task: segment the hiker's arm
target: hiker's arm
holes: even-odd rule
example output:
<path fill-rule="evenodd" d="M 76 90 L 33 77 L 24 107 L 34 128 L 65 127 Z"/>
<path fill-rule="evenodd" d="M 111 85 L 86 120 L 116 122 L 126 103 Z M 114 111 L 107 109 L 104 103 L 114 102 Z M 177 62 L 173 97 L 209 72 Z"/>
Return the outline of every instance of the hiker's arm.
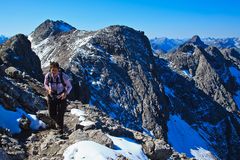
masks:
<path fill-rule="evenodd" d="M 51 89 L 49 86 L 49 84 L 48 77 L 49 73 L 45 75 L 44 84 L 45 89 L 49 92 Z"/>
<path fill-rule="evenodd" d="M 65 90 L 66 88 L 66 94 L 68 95 L 70 92 L 72 88 L 71 82 L 70 81 L 70 77 L 69 79 L 68 75 L 64 74 L 63 77 L 64 81 L 66 85 Z"/>
<path fill-rule="evenodd" d="M 66 86 L 66 90 L 67 96 L 69 94 L 72 88 L 72 87 L 71 83 L 69 79 L 67 79 L 66 81 L 65 79 Z"/>

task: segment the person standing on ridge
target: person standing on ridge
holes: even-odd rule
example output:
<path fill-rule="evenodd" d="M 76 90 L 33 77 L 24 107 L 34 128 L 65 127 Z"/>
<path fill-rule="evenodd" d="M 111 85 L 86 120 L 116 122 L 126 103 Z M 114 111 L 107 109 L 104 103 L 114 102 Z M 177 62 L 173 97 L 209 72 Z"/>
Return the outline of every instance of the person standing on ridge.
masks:
<path fill-rule="evenodd" d="M 45 76 L 44 82 L 44 86 L 48 93 L 47 98 L 48 111 L 51 118 L 55 121 L 56 127 L 58 130 L 60 134 L 63 134 L 64 114 L 67 106 L 67 102 L 66 98 L 67 96 L 70 92 L 72 88 L 72 86 L 69 77 L 62 71 L 57 62 L 51 62 L 50 65 L 50 70 Z"/>

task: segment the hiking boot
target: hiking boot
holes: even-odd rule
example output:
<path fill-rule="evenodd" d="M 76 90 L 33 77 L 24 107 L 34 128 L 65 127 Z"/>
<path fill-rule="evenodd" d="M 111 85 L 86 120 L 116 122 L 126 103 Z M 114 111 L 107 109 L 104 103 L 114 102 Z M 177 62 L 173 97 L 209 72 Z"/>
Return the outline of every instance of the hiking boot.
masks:
<path fill-rule="evenodd" d="M 62 128 L 56 123 L 55 122 L 55 128 L 58 130 Z"/>
<path fill-rule="evenodd" d="M 58 130 L 59 127 L 58 126 L 55 122 L 53 125 L 52 124 L 50 128 L 54 130 Z"/>
<path fill-rule="evenodd" d="M 67 135 L 61 134 L 63 135 L 56 135 L 56 138 L 64 140 L 69 139 Z"/>
<path fill-rule="evenodd" d="M 56 136 L 56 138 L 64 139 L 68 139 L 68 135 L 67 134 L 62 131 L 64 130 L 58 130 Z"/>
<path fill-rule="evenodd" d="M 52 131 L 53 135 L 58 135 L 60 133 L 56 130 L 54 130 Z"/>
<path fill-rule="evenodd" d="M 63 130 L 64 129 L 58 129 L 58 133 L 62 135 L 64 133 Z"/>

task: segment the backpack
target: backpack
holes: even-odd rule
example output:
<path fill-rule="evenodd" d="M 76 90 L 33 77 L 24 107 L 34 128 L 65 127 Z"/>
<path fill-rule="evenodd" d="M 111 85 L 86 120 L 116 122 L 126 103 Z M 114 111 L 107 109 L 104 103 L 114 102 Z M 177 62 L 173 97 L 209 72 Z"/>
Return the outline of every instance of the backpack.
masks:
<path fill-rule="evenodd" d="M 59 69 L 60 82 L 59 83 L 59 79 L 57 76 L 56 82 L 53 82 L 53 79 L 50 73 L 47 78 L 48 78 L 48 82 L 52 84 L 52 83 L 58 83 L 56 84 L 61 83 L 62 83 L 63 86 L 66 87 L 66 83 L 64 82 L 63 75 L 64 71 L 65 73 L 64 69 L 60 68 Z"/>

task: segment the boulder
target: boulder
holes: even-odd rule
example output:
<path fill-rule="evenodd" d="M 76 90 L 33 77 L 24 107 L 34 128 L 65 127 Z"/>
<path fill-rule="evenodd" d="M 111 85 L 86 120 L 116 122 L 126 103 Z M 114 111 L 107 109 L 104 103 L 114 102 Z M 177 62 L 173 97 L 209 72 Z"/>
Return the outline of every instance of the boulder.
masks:
<path fill-rule="evenodd" d="M 6 68 L 5 71 L 6 74 L 15 79 L 22 79 L 23 77 L 22 72 L 14 67 L 11 66 L 11 67 Z"/>

